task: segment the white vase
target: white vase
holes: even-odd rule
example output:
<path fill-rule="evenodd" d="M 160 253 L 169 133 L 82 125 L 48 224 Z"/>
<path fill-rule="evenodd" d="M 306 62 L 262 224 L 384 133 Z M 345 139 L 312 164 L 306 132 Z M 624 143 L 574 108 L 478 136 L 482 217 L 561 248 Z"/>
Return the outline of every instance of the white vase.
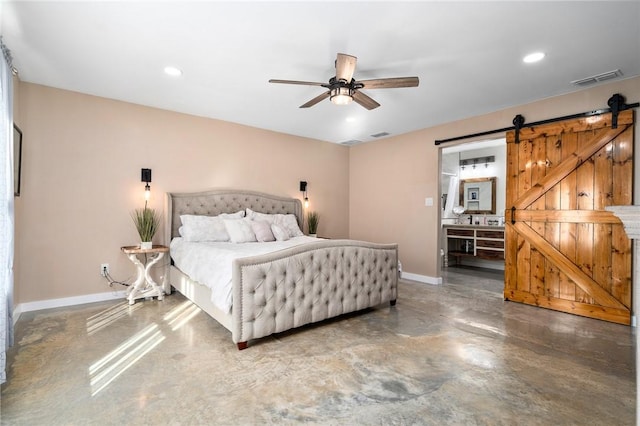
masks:
<path fill-rule="evenodd" d="M 146 242 L 141 242 L 140 244 L 140 248 L 146 250 L 152 249 L 153 247 L 153 243 L 150 241 Z"/>

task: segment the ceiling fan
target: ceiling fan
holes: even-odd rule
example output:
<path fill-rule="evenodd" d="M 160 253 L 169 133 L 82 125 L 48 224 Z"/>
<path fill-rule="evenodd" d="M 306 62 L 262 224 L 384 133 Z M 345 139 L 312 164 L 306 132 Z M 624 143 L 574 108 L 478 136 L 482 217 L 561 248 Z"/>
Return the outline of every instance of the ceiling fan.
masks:
<path fill-rule="evenodd" d="M 300 108 L 307 108 L 315 105 L 326 98 L 330 98 L 331 102 L 338 105 L 344 105 L 354 101 L 365 108 L 371 110 L 380 106 L 380 104 L 370 97 L 361 92 L 360 89 L 377 89 L 388 88 L 417 87 L 419 83 L 418 77 L 405 77 L 362 80 L 358 81 L 353 78 L 353 74 L 356 66 L 357 58 L 354 56 L 338 53 L 335 63 L 336 75 L 330 79 L 328 83 L 271 79 L 268 81 L 272 83 L 293 84 L 300 85 L 319 86 L 327 88 L 327 91 L 300 106 Z"/>

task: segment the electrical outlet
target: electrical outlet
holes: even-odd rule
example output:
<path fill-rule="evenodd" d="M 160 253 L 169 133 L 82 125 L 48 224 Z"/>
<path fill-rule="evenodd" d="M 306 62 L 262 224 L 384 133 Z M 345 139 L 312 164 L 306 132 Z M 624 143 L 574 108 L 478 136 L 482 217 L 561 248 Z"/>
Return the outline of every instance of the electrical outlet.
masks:
<path fill-rule="evenodd" d="M 109 264 L 107 263 L 102 263 L 100 269 L 100 274 L 105 277 L 109 274 Z"/>

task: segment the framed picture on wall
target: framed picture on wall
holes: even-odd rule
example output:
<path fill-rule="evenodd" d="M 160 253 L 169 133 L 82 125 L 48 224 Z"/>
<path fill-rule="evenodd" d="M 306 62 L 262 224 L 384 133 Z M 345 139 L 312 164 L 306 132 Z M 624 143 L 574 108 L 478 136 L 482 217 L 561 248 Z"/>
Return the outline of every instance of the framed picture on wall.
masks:
<path fill-rule="evenodd" d="M 13 126 L 14 130 L 14 165 L 14 196 L 20 196 L 21 174 L 21 168 L 22 146 L 22 131 L 14 124 Z"/>
<path fill-rule="evenodd" d="M 468 199 L 471 200 L 479 200 L 479 189 L 478 187 L 468 188 Z"/>

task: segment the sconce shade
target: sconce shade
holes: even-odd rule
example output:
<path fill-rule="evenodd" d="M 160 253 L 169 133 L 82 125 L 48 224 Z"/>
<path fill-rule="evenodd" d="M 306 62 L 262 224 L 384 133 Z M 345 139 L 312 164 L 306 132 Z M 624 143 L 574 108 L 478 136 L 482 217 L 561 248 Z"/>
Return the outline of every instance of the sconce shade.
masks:
<path fill-rule="evenodd" d="M 142 168 L 141 171 L 141 182 L 145 182 L 148 183 L 152 181 L 152 170 L 147 168 Z"/>

